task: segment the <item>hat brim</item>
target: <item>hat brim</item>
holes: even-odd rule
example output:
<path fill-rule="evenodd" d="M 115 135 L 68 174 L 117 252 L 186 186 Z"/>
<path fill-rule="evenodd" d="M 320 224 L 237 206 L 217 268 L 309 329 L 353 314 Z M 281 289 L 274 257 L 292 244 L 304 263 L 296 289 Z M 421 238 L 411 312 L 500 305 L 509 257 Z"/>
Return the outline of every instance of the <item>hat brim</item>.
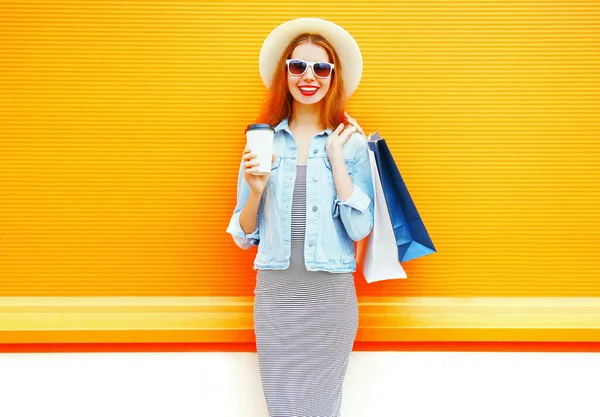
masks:
<path fill-rule="evenodd" d="M 296 36 L 306 32 L 319 34 L 326 38 L 332 45 L 341 61 L 344 85 L 347 97 L 351 96 L 358 86 L 362 75 L 363 64 L 361 51 L 355 39 L 342 27 L 329 21 L 318 18 L 299 18 L 285 22 L 274 29 L 267 37 L 263 43 L 259 57 L 259 70 L 264 85 L 269 89 L 277 65 L 285 49 Z"/>

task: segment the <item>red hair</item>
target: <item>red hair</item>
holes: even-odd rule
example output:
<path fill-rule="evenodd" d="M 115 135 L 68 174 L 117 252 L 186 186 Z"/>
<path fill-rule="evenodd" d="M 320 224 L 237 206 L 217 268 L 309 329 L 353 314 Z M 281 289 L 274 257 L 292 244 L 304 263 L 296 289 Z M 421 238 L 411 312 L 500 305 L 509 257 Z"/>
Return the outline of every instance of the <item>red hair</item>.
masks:
<path fill-rule="evenodd" d="M 322 107 L 322 120 L 328 128 L 335 129 L 341 123 L 347 122 L 344 113 L 347 100 L 342 75 L 342 65 L 332 45 L 321 35 L 305 33 L 294 38 L 283 52 L 276 66 L 266 100 L 263 103 L 263 110 L 254 123 L 267 123 L 274 126 L 291 115 L 293 99 L 288 87 L 286 61 L 291 55 L 296 46 L 306 42 L 320 46 L 326 50 L 330 60 L 335 67 L 331 76 L 330 87 L 325 96 L 319 103 Z"/>

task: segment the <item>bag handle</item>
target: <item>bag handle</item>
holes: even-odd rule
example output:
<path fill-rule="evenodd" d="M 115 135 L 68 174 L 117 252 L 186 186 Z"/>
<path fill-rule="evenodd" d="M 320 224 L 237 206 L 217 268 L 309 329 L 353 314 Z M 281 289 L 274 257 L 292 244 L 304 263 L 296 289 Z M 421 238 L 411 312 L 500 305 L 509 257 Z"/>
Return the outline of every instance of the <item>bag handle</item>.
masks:
<path fill-rule="evenodd" d="M 355 127 L 356 127 L 359 132 L 364 136 L 366 136 L 366 135 L 362 129 L 358 124 L 354 118 L 351 118 L 347 112 L 343 113 L 345 114 L 347 121 Z"/>
<path fill-rule="evenodd" d="M 358 132 L 361 133 L 364 138 L 368 141 L 371 139 L 371 134 L 368 135 L 368 138 L 367 136 L 363 130 L 358 124 L 355 119 L 350 117 L 346 111 L 345 113 L 347 121 L 355 127 L 356 127 Z"/>

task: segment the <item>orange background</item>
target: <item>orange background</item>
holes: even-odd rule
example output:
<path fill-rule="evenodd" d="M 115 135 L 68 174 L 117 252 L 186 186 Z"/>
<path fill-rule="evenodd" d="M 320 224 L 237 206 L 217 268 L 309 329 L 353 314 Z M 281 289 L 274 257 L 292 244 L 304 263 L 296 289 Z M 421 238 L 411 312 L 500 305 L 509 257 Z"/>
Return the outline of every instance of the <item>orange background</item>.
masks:
<path fill-rule="evenodd" d="M 367 284 L 359 271 L 355 276 L 360 303 L 375 302 L 384 296 L 418 305 L 424 297 L 447 297 L 455 302 L 479 297 L 498 309 L 520 298 L 600 297 L 598 262 L 599 201 L 598 32 L 600 5 L 597 1 L 567 2 L 352 2 L 312 1 L 283 3 L 276 1 L 235 2 L 26 2 L 0 2 L 1 99 L 0 118 L 0 291 L 0 312 L 15 313 L 14 297 L 219 297 L 248 300 L 255 285 L 252 263 L 257 249 L 241 251 L 225 231 L 235 204 L 237 172 L 245 140 L 244 129 L 256 116 L 265 92 L 258 70 L 258 54 L 265 36 L 280 23 L 296 17 L 312 16 L 333 20 L 354 35 L 364 55 L 363 81 L 350 101 L 349 112 L 368 133 L 378 130 L 388 143 L 438 252 L 404 264 L 409 279 Z M 387 330 L 382 328 L 360 340 L 383 340 Z M 584 311 L 596 313 L 600 303 L 592 302 Z M 535 318 L 525 325 L 544 327 Z M 366 303 L 361 318 L 369 321 Z M 26 323 L 23 315 L 14 326 Z M 562 340 L 560 331 L 551 340 Z"/>

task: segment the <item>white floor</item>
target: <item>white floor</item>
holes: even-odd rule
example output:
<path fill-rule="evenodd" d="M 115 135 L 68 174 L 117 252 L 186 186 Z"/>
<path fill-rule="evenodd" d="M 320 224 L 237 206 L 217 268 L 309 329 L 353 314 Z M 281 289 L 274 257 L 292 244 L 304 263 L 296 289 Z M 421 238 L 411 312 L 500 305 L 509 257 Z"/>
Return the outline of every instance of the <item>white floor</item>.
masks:
<path fill-rule="evenodd" d="M 0 354 L 0 416 L 5 417 L 149 417 L 153 416 L 168 417 L 208 416 L 213 417 L 267 417 L 259 376 L 256 355 L 252 353 L 76 353 L 54 354 Z M 495 417 L 543 417 L 553 416 L 576 417 L 600 417 L 600 354 L 592 353 L 353 352 L 344 386 L 342 417 L 400 416 L 405 417 Z"/>

